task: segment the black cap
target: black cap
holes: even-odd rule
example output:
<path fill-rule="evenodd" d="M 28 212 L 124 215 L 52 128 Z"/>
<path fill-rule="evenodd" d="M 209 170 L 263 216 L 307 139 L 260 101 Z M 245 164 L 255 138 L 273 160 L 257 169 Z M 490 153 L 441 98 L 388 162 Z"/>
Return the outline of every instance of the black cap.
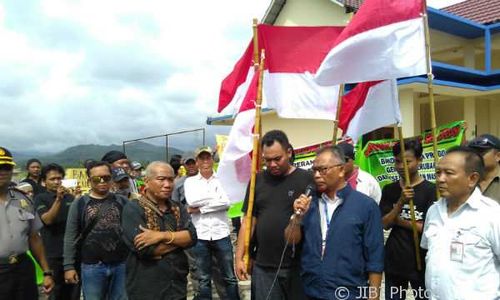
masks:
<path fill-rule="evenodd" d="M 127 174 L 123 168 L 114 168 L 112 171 L 112 178 L 114 182 L 118 182 L 126 178 L 130 178 L 128 174 Z"/>
<path fill-rule="evenodd" d="M 500 140 L 496 137 L 490 134 L 485 134 L 477 137 L 469 142 L 467 146 L 476 149 L 481 150 L 496 149 L 500 149 Z"/>
<path fill-rule="evenodd" d="M 354 149 L 353 145 L 346 142 L 343 142 L 337 145 L 337 147 L 341 149 L 343 152 L 346 158 L 354 160 L 355 158 L 354 153 Z"/>
<path fill-rule="evenodd" d="M 120 151 L 113 150 L 108 152 L 102 157 L 102 159 L 101 160 L 109 163 L 112 164 L 116 161 L 120 160 L 121 159 L 127 159 L 127 157 L 124 153 Z"/>
<path fill-rule="evenodd" d="M 0 165 L 9 165 L 14 166 L 17 164 L 13 161 L 13 157 L 11 153 L 8 149 L 1 147 L 0 148 Z"/>

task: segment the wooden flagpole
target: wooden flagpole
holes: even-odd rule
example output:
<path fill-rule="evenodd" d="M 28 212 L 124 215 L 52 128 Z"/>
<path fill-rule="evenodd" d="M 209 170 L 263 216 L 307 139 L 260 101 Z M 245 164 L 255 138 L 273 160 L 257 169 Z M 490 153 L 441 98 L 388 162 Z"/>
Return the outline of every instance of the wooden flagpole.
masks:
<path fill-rule="evenodd" d="M 259 53 L 258 32 L 258 19 L 254 17 L 253 22 L 253 56 L 254 72 L 258 72 L 259 70 Z M 257 171 L 261 171 L 260 155 L 257 155 Z M 259 139 L 262 135 L 262 126 L 259 126 L 259 130 L 257 133 L 259 137 Z M 259 154 L 260 149 L 258 148 L 257 150 L 257 154 Z M 259 142 L 260 144 L 260 139 Z"/>
<path fill-rule="evenodd" d="M 436 170 L 439 159 L 437 146 L 436 119 L 435 108 L 435 104 L 433 90 L 433 78 L 431 58 L 431 54 L 430 37 L 428 21 L 427 6 L 426 0 L 423 0 L 423 9 L 422 13 L 424 25 L 425 37 L 426 58 L 427 78 L 427 83 L 429 98 L 430 113 L 431 125 L 431 130 L 433 145 L 434 166 Z M 440 197 L 439 189 L 436 188 L 437 199 L 441 198 Z"/>
<path fill-rule="evenodd" d="M 254 18 L 253 21 L 253 53 L 254 59 L 253 57 L 254 70 L 256 73 L 259 69 L 259 60 L 258 32 L 258 19 Z"/>
<path fill-rule="evenodd" d="M 264 49 L 262 49 L 260 62 L 258 71 L 259 73 L 257 94 L 256 101 L 255 122 L 253 140 L 252 163 L 251 175 L 249 192 L 248 205 L 245 217 L 245 224 L 244 251 L 244 263 L 247 270 L 249 270 L 249 264 L 250 260 L 249 255 L 250 240 L 252 227 L 252 222 L 253 208 L 255 196 L 255 190 L 256 176 L 258 169 L 258 158 L 260 138 L 261 120 L 262 87 L 265 53 Z"/>
<path fill-rule="evenodd" d="M 342 98 L 344 94 L 344 89 L 345 85 L 340 83 L 338 95 L 338 99 L 336 111 L 336 117 L 334 121 L 333 135 L 332 140 L 332 145 L 335 146 L 337 142 L 337 138 L 339 121 L 342 105 Z"/>
<path fill-rule="evenodd" d="M 420 271 L 422 270 L 421 258 L 420 253 L 420 245 L 416 222 L 415 212 L 414 201 L 413 199 L 409 199 L 410 212 L 411 224 L 415 249 L 416 256 L 417 270 Z M 400 153 L 404 168 L 404 173 L 405 187 L 410 187 L 410 178 L 408 166 L 405 156 L 406 151 L 404 143 L 402 128 L 401 126 L 398 126 L 398 130 L 400 146 L 401 152 Z"/>

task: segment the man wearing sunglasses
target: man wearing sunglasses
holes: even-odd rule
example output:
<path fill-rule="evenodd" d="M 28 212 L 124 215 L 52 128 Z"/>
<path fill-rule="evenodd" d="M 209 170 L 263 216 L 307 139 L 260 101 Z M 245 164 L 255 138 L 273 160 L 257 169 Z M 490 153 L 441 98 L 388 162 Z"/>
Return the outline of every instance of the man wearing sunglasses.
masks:
<path fill-rule="evenodd" d="M 21 192 L 10 187 L 15 164 L 11 152 L 0 146 L 0 298 L 12 300 L 38 299 L 38 291 L 36 283 L 34 264 L 26 253 L 29 249 L 41 266 L 44 272 L 43 292 L 50 293 L 54 285 L 52 274 L 46 259 L 42 240 L 39 234 L 42 223 L 30 199 Z"/>
<path fill-rule="evenodd" d="M 64 239 L 64 266 L 66 282 L 75 284 L 80 280 L 76 270 L 77 264 L 81 262 L 81 274 L 83 295 L 87 299 L 102 299 L 115 300 L 126 299 L 125 284 L 125 261 L 129 251 L 122 239 L 121 217 L 123 206 L 128 202 L 127 198 L 117 194 L 110 193 L 111 183 L 112 178 L 110 165 L 106 162 L 91 162 L 87 167 L 87 174 L 89 178 L 91 189 L 89 194 L 81 197 L 72 203 L 69 211 Z"/>
<path fill-rule="evenodd" d="M 355 190 L 346 182 L 344 166 L 347 160 L 339 147 L 333 146 L 320 149 L 313 163 L 312 169 L 315 183 L 318 193 L 311 196 L 302 195 L 294 201 L 294 208 L 295 212 L 284 232 L 285 239 L 291 244 L 296 244 L 302 241 L 301 275 L 305 293 L 309 299 L 379 299 L 379 290 L 382 277 L 384 257 L 383 252 L 384 245 L 382 223 L 379 209 L 375 201 L 369 197 Z"/>
<path fill-rule="evenodd" d="M 477 151 L 483 158 L 485 166 L 485 174 L 479 183 L 480 188 L 484 195 L 493 199 L 500 203 L 500 140 L 495 136 L 488 134 L 484 134 L 474 139 L 468 143 L 469 147 Z"/>

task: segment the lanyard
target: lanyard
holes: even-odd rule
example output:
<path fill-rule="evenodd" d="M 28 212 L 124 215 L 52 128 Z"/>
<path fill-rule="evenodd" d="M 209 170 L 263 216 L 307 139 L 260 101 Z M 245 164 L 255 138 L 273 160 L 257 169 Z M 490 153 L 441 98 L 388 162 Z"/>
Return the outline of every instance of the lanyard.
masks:
<path fill-rule="evenodd" d="M 321 257 L 323 260 L 324 253 L 326 246 L 326 238 L 327 238 L 330 225 L 330 220 L 328 212 L 328 207 L 327 202 L 323 199 L 321 198 L 322 203 L 323 201 L 325 219 L 326 225 L 324 239 L 322 236 L 321 251 Z"/>
<path fill-rule="evenodd" d="M 331 220 L 329 215 L 328 212 L 328 206 L 327 202 L 323 199 L 322 200 L 323 202 L 326 225 L 326 236 L 328 233 L 329 229 Z"/>

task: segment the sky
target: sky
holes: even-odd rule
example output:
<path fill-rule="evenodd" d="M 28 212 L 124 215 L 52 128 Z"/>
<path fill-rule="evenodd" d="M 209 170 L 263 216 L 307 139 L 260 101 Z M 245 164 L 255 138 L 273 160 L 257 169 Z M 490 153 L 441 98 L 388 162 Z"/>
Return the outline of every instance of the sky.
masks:
<path fill-rule="evenodd" d="M 262 18 L 271 0 L 219 0 L 215 1 L 191 0 L 176 1 L 154 0 L 131 1 L 123 0 L 43 0 L 7 0 L 0 3 L 0 145 L 14 151 L 56 152 L 77 144 L 120 144 L 125 140 L 195 128 L 206 127 L 206 117 L 215 114 L 221 80 L 227 75 L 244 50 L 252 34 L 251 25 L 253 17 Z M 206 134 L 211 137 L 215 133 L 228 133 L 228 127 L 209 126 Z M 457 0 L 429 0 L 429 4 L 439 8 Z M 177 138 L 174 143 L 182 143 L 182 138 Z"/>

